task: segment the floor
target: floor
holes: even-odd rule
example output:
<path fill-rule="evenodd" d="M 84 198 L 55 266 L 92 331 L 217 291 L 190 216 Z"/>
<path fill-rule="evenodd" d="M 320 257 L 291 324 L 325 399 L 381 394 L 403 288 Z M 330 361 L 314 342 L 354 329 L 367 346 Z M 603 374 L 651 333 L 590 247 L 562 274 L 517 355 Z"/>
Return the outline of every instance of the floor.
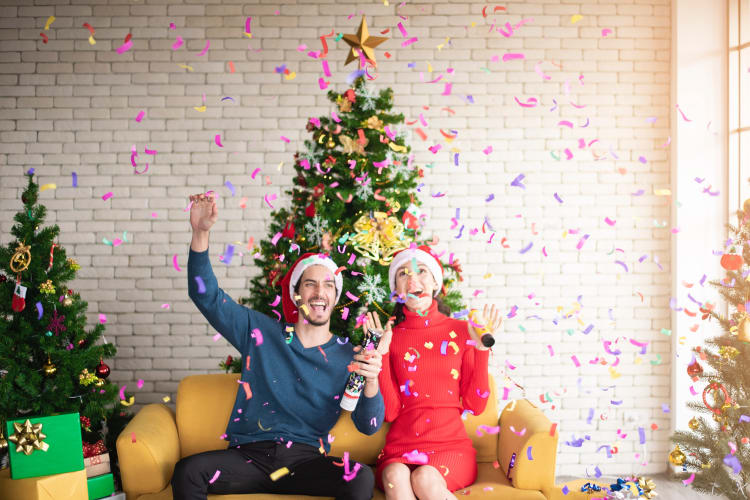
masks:
<path fill-rule="evenodd" d="M 656 474 L 647 477 L 652 478 L 656 484 L 656 492 L 659 494 L 653 500 L 702 500 L 706 499 L 723 500 L 727 498 L 725 497 L 716 495 L 716 496 L 707 495 L 696 491 L 689 487 L 687 487 L 680 482 L 672 480 L 665 474 Z M 557 477 L 556 482 L 558 483 L 574 479 L 573 477 Z M 607 482 L 603 477 L 600 481 Z M 611 482 L 615 482 L 614 478 Z"/>

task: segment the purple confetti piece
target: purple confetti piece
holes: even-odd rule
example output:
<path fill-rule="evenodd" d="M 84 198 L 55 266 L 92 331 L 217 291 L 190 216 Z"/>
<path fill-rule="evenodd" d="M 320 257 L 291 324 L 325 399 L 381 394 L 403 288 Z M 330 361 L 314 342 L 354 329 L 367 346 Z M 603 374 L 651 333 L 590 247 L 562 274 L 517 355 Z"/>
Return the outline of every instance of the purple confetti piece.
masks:
<path fill-rule="evenodd" d="M 590 425 L 594 416 L 595 412 L 594 408 L 590 408 L 589 411 L 587 419 L 587 424 Z"/>
<path fill-rule="evenodd" d="M 533 460 L 532 455 L 532 446 L 529 446 L 527 449 L 527 457 L 529 461 L 531 461 Z"/>
<path fill-rule="evenodd" d="M 554 197 L 558 202 L 562 204 L 563 202 L 563 201 L 558 194 L 559 193 L 554 193 Z"/>
<path fill-rule="evenodd" d="M 633 196 L 642 196 L 645 192 L 645 190 L 641 189 L 640 188 L 637 192 L 633 193 L 630 194 Z"/>
<path fill-rule="evenodd" d="M 625 272 L 629 272 L 628 266 L 622 261 L 618 260 L 616 260 L 615 263 L 623 267 L 625 271 Z"/>
<path fill-rule="evenodd" d="M 533 242 L 530 242 L 527 247 L 522 248 L 519 252 L 520 254 L 524 254 L 529 251 L 532 247 L 533 246 Z"/>
<path fill-rule="evenodd" d="M 663 413 L 670 413 L 670 409 L 668 404 L 666 403 L 662 403 L 662 409 Z"/>
<path fill-rule="evenodd" d="M 236 193 L 235 188 L 230 181 L 226 181 L 225 184 L 231 192 L 232 196 L 235 196 Z"/>
<path fill-rule="evenodd" d="M 41 303 L 42 302 L 38 302 L 37 301 L 36 306 L 38 313 L 38 320 L 40 320 L 43 315 L 43 307 Z"/>
<path fill-rule="evenodd" d="M 494 194 L 490 194 L 485 200 L 485 202 L 489 202 L 493 200 L 494 198 Z"/>
<path fill-rule="evenodd" d="M 515 305 L 511 307 L 511 311 L 508 313 L 507 318 L 512 318 L 516 316 L 516 311 L 517 313 L 518 307 Z"/>
<path fill-rule="evenodd" d="M 738 459 L 736 455 L 728 454 L 723 459 L 724 464 L 731 466 L 735 474 L 739 474 L 742 470 L 742 466 Z"/>
<path fill-rule="evenodd" d="M 518 187 L 525 189 L 525 186 L 521 183 L 525 177 L 525 175 L 524 174 L 520 174 L 511 182 L 511 186 Z"/>
<path fill-rule="evenodd" d="M 200 294 L 204 294 L 206 290 L 205 285 L 201 277 L 196 275 L 195 280 L 198 287 L 198 293 Z"/>
<path fill-rule="evenodd" d="M 77 187 L 78 183 L 78 177 L 76 172 L 72 172 L 72 185 L 73 187 Z"/>
<path fill-rule="evenodd" d="M 561 492 L 562 490 L 563 495 L 567 495 L 569 492 L 570 491 L 567 485 L 566 485 L 562 488 Z"/>
<path fill-rule="evenodd" d="M 642 255 L 638 260 L 639 260 L 639 263 L 641 263 L 647 258 L 648 254 L 646 254 Z"/>
<path fill-rule="evenodd" d="M 228 244 L 226 248 L 226 250 L 223 256 L 223 262 L 227 265 L 229 265 L 233 257 L 234 253 L 234 245 Z"/>
<path fill-rule="evenodd" d="M 595 476 L 596 478 L 600 478 L 602 475 L 602 473 L 598 466 L 596 466 L 595 469 Z"/>
<path fill-rule="evenodd" d="M 645 444 L 646 442 L 645 430 L 643 427 L 639 427 L 638 429 L 639 435 L 639 443 L 641 444 Z"/>
<path fill-rule="evenodd" d="M 739 417 L 739 422 L 750 422 L 750 416 L 743 414 Z"/>
<path fill-rule="evenodd" d="M 595 325 L 591 324 L 587 326 L 588 327 L 581 332 L 587 335 L 590 333 L 594 326 Z"/>

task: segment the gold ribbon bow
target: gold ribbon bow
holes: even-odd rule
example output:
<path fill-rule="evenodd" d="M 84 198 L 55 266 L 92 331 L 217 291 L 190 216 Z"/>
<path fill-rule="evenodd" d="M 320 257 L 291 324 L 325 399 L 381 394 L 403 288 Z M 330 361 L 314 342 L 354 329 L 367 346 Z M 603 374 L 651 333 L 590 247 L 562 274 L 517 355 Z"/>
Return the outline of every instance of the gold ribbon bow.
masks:
<path fill-rule="evenodd" d="M 49 445 L 43 441 L 47 436 L 41 432 L 43 424 L 32 424 L 28 418 L 23 424 L 15 421 L 13 425 L 15 430 L 14 434 L 9 436 L 9 440 L 16 444 L 16 452 L 22 452 L 27 455 L 31 455 L 34 450 L 48 451 Z"/>

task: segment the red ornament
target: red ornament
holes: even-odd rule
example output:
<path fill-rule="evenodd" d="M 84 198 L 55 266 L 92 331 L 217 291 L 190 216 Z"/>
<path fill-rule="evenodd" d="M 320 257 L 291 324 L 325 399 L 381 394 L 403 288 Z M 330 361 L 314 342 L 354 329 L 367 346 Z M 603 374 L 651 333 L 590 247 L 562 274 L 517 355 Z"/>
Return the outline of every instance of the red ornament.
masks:
<path fill-rule="evenodd" d="M 110 372 L 110 367 L 104 363 L 103 362 L 100 358 L 100 362 L 97 366 L 95 370 L 96 375 L 100 378 L 105 379 L 109 376 Z"/>
<path fill-rule="evenodd" d="M 83 454 L 84 458 L 88 458 L 106 453 L 107 451 L 102 439 L 93 444 L 84 442 L 83 445 Z"/>
<path fill-rule="evenodd" d="M 323 183 L 320 183 L 314 187 L 312 193 L 314 198 L 317 199 L 321 197 L 324 193 L 324 191 L 325 187 Z"/>
<path fill-rule="evenodd" d="M 356 95 L 354 90 L 352 89 L 348 89 L 344 94 L 344 95 L 350 102 L 354 103 L 356 100 Z"/>
<path fill-rule="evenodd" d="M 741 255 L 733 254 L 724 254 L 721 258 L 720 263 L 723 268 L 729 271 L 734 271 L 740 269 L 743 263 L 743 259 Z"/>
<path fill-rule="evenodd" d="M 703 369 L 701 365 L 699 364 L 697 360 L 695 360 L 690 364 L 688 365 L 687 370 L 688 375 L 692 378 L 693 378 L 703 373 Z"/>
<path fill-rule="evenodd" d="M 86 343 L 86 339 L 82 338 L 77 341 L 77 345 L 79 348 L 83 348 L 84 347 Z"/>
<path fill-rule="evenodd" d="M 292 220 L 288 221 L 284 228 L 282 232 L 282 237 L 287 238 L 291 240 L 293 240 L 295 236 L 295 227 L 292 221 L 290 221 Z"/>
<path fill-rule="evenodd" d="M 80 416 L 80 420 L 81 426 L 82 428 L 88 430 L 86 431 L 90 431 L 90 428 L 91 422 L 89 418 L 85 416 Z"/>
<path fill-rule="evenodd" d="M 228 367 L 233 361 L 233 357 L 230 355 L 228 355 L 226 360 L 225 363 Z"/>
<path fill-rule="evenodd" d="M 314 202 L 310 202 L 310 204 L 306 207 L 305 212 L 306 216 L 311 218 L 315 216 L 316 212 Z"/>

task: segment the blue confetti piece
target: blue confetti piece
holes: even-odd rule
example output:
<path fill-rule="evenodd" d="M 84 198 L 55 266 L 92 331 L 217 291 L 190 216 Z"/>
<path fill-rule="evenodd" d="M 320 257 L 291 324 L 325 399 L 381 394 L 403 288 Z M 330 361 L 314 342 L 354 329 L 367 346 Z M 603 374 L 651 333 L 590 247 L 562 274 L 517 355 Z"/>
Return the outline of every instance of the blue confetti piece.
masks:
<path fill-rule="evenodd" d="M 646 442 L 645 430 L 643 427 L 639 427 L 638 429 L 639 435 L 639 443 L 641 444 L 645 444 Z"/>
<path fill-rule="evenodd" d="M 596 478 L 600 478 L 602 475 L 602 473 L 598 466 L 596 466 L 595 471 L 595 476 Z"/>
<path fill-rule="evenodd" d="M 233 257 L 234 253 L 234 245 L 230 245 L 228 244 L 225 252 L 223 256 L 223 262 L 227 265 L 229 265 Z"/>
<path fill-rule="evenodd" d="M 527 457 L 529 461 L 533 460 L 532 453 L 532 446 L 529 446 L 527 449 Z"/>
<path fill-rule="evenodd" d="M 562 491 L 563 495 L 567 495 L 569 492 L 570 491 L 567 485 L 565 485 L 564 487 L 563 485 Z"/>

